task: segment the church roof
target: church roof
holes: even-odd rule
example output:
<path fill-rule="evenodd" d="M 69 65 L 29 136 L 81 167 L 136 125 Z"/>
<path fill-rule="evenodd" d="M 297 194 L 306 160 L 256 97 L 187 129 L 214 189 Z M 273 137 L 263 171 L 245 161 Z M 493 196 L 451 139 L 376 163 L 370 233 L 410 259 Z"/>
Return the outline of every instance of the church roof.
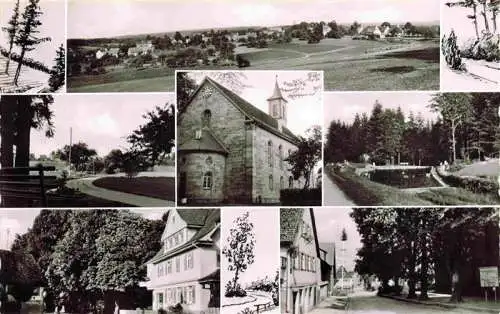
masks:
<path fill-rule="evenodd" d="M 278 82 L 276 78 L 275 87 L 273 93 L 271 97 L 266 100 L 270 101 L 269 100 L 281 99 L 286 102 L 286 101 L 283 96 L 281 92 L 281 90 L 278 84 Z"/>
<path fill-rule="evenodd" d="M 210 82 L 215 87 L 238 109 L 246 116 L 262 128 L 294 144 L 296 144 L 299 140 L 297 136 L 287 128 L 284 126 L 280 132 L 278 121 L 268 114 L 248 102 L 233 92 L 207 76 L 205 78 L 198 88 L 193 94 L 191 100 L 195 97 L 197 93 L 206 82 Z M 183 108 L 184 111 L 189 105 Z"/>
<path fill-rule="evenodd" d="M 146 262 L 155 264 L 183 252 L 187 249 L 194 248 L 195 245 L 203 244 L 205 242 L 203 238 L 208 235 L 217 228 L 219 228 L 220 218 L 220 210 L 211 208 L 200 208 L 194 209 L 190 208 L 186 209 L 178 208 L 176 210 L 180 216 L 187 224 L 188 228 L 197 229 L 196 233 L 187 242 L 172 250 L 165 252 L 163 246 L 160 250 L 152 259 Z"/>
<path fill-rule="evenodd" d="M 199 138 L 195 137 L 181 144 L 178 150 L 185 152 L 212 152 L 219 153 L 224 155 L 228 155 L 228 150 L 224 146 L 221 141 L 217 139 L 215 135 L 209 130 L 209 129 L 205 128 L 201 130 L 200 129 L 201 135 Z"/>

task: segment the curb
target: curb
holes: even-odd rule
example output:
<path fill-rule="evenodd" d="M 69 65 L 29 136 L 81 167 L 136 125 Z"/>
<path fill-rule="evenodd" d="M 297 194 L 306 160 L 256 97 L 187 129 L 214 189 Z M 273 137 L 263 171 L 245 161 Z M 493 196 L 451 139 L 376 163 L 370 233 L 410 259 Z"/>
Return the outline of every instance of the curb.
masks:
<path fill-rule="evenodd" d="M 379 295 L 379 296 L 399 301 L 416 304 L 431 306 L 436 306 L 449 309 L 463 309 L 477 312 L 498 314 L 500 311 L 500 309 L 490 309 L 471 306 L 457 304 L 449 303 L 445 303 L 429 301 L 422 301 L 414 299 L 408 299 L 401 297 L 385 295 Z"/>

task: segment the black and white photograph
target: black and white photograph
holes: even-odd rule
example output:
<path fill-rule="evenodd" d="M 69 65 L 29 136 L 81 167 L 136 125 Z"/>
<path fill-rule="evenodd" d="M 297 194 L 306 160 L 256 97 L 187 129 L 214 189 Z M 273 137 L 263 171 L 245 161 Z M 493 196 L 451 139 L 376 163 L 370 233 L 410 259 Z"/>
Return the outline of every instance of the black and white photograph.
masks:
<path fill-rule="evenodd" d="M 87 94 L 72 95 L 2 95 L 0 99 L 0 157 L 0 190 L 2 207 L 69 207 L 164 207 L 175 206 L 175 102 L 173 94 L 130 95 L 122 94 L 95 95 Z"/>
<path fill-rule="evenodd" d="M 482 0 L 450 1 L 441 1 L 442 22 L 441 65 L 441 91 L 498 91 L 500 87 L 500 35 L 497 23 L 497 17 L 500 7 L 500 0 Z"/>
<path fill-rule="evenodd" d="M 325 90 L 439 90 L 440 4 L 435 0 L 407 0 L 403 1 L 383 0 L 311 0 L 258 1 L 250 0 L 208 1 L 196 0 L 186 3 L 177 1 L 131 0 L 112 1 L 69 0 L 68 7 L 68 92 L 124 92 L 173 91 L 176 70 L 215 70 L 244 68 L 250 70 L 298 70 L 325 71 Z"/>
<path fill-rule="evenodd" d="M 338 314 L 347 312 L 364 313 L 454 313 L 496 312 L 500 308 L 495 297 L 498 286 L 499 256 L 499 208 L 466 208 L 462 207 L 420 208 L 397 208 L 393 207 L 371 208 L 324 207 L 320 208 L 282 208 L 280 212 L 281 228 L 281 298 L 282 313 Z"/>
<path fill-rule="evenodd" d="M 1 29 L 0 42 L 0 93 L 14 93 L 18 94 L 25 93 L 29 94 L 65 92 L 66 60 L 66 17 L 66 0 L 1 0 L 0 5 L 0 25 Z"/>
<path fill-rule="evenodd" d="M 322 72 L 278 71 L 229 71 L 195 72 L 177 72 L 177 196 L 177 205 L 223 204 L 228 205 L 274 205 L 278 204 L 307 205 L 321 204 L 321 156 L 322 152 L 321 127 L 323 81 Z"/>
<path fill-rule="evenodd" d="M 326 136 L 324 150 L 325 177 L 324 182 L 324 206 L 392 206 L 413 205 L 417 206 L 490 205 L 500 204 L 498 181 L 500 170 L 499 154 L 500 148 L 499 117 L 500 93 L 448 93 L 404 92 L 370 93 L 326 93 L 324 104 L 324 124 Z"/>
<path fill-rule="evenodd" d="M 257 313 L 275 314 L 280 313 L 279 302 L 280 298 L 279 293 L 279 210 L 274 208 L 225 208 L 222 212 L 222 245 L 221 280 L 224 286 L 221 304 L 221 313 L 234 314 Z"/>
<path fill-rule="evenodd" d="M 187 243 L 196 242 L 203 222 L 181 216 L 171 210 L 160 209 L 154 210 L 120 210 L 114 209 L 80 210 L 1 209 L 0 214 L 1 303 L 2 312 L 9 313 L 113 313 L 134 312 L 139 309 L 151 312 L 158 300 L 151 282 L 162 284 L 166 274 L 157 273 L 159 260 L 163 261 L 189 255 L 200 249 L 193 250 Z M 175 248 L 165 249 L 174 230 L 186 237 L 176 240 Z M 183 289 L 184 302 L 173 305 L 177 307 L 188 307 L 189 290 Z M 187 274 L 194 271 L 178 266 L 173 272 Z M 190 265 L 200 266 L 200 256 L 194 256 Z M 200 285 L 195 278 L 193 283 L 178 286 L 183 288 L 193 284 L 197 290 Z M 171 222 L 173 216 L 179 217 L 176 223 Z M 214 253 L 213 264 L 215 270 L 216 257 Z M 197 294 L 196 299 L 204 294 Z"/>

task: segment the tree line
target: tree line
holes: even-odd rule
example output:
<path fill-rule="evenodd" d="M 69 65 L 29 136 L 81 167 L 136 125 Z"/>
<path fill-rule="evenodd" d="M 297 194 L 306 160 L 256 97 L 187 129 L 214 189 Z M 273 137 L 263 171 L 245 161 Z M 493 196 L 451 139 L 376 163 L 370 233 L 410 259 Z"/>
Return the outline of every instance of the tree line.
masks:
<path fill-rule="evenodd" d="M 482 292 L 479 282 L 478 267 L 497 265 L 499 248 L 498 238 L 499 218 L 497 209 L 487 208 L 355 208 L 351 214 L 356 224 L 361 237 L 362 248 L 358 251 L 354 270 L 365 277 L 365 286 L 369 287 L 371 283 L 367 276 L 374 275 L 382 282 L 379 292 L 401 294 L 400 279 L 405 280 L 408 285 L 408 298 L 427 299 L 429 289 L 442 293 L 451 293 L 451 302 L 461 302 L 464 295 L 480 296 Z M 395 285 L 388 284 L 392 280 Z"/>
<path fill-rule="evenodd" d="M 48 294 L 46 300 L 46 311 L 53 311 L 56 306 L 60 308 L 64 305 L 67 312 L 80 313 L 85 310 L 95 312 L 100 306 L 104 313 L 112 313 L 116 302 L 122 308 L 134 309 L 147 306 L 152 297 L 139 287 L 139 282 L 146 280 L 146 270 L 145 263 L 155 255 L 161 248 L 160 238 L 164 227 L 164 220 L 148 220 L 128 211 L 109 210 L 72 211 L 42 210 L 35 219 L 32 226 L 25 234 L 17 235 L 11 249 L 13 253 L 34 259 L 40 268 L 38 285 L 45 287 Z M 35 285 L 29 289 L 25 289 L 23 294 L 15 295 L 19 299 L 30 299 Z M 2 295 L 4 301 L 7 295 Z"/>
<path fill-rule="evenodd" d="M 434 95 L 428 107 L 439 115 L 435 121 L 425 120 L 420 113 L 415 114 L 411 112 L 406 116 L 401 109 L 384 108 L 380 102 L 376 101 L 370 114 L 363 113 L 355 115 L 354 122 L 350 124 L 339 121 L 332 121 L 329 126 L 325 146 L 324 156 L 325 162 L 341 162 L 345 160 L 356 162 L 373 162 L 380 164 L 407 162 L 416 165 L 435 165 L 445 161 L 454 162 L 458 159 L 482 159 L 486 156 L 495 156 L 500 148 L 499 118 L 497 112 L 500 101 L 500 93 L 447 93 Z"/>

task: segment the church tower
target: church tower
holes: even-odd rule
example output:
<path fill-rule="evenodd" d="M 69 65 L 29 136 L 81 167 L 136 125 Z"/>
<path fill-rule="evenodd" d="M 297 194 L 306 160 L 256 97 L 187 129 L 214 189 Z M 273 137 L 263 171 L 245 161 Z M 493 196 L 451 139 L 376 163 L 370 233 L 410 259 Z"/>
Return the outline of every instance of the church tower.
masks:
<path fill-rule="evenodd" d="M 276 75 L 276 80 L 274 90 L 272 96 L 267 99 L 269 106 L 269 113 L 272 117 L 278 121 L 278 126 L 281 131 L 283 126 L 286 126 L 287 120 L 287 102 L 282 95 L 280 88 L 278 84 L 278 79 Z"/>

